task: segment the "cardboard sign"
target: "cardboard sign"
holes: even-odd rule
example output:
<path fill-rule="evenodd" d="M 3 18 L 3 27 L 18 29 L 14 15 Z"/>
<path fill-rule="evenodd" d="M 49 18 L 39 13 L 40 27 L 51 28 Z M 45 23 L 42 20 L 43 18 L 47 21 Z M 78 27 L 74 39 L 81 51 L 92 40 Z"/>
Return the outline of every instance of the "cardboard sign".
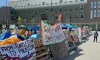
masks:
<path fill-rule="evenodd" d="M 49 26 L 42 21 L 41 20 L 42 30 L 42 37 L 43 45 L 48 45 L 62 42 L 63 40 L 64 42 L 65 37 L 63 32 L 62 29 L 61 24 L 59 23 L 52 26 Z"/>
<path fill-rule="evenodd" d="M 18 43 L 4 46 L 0 46 L 0 52 L 3 59 L 4 60 L 32 60 L 32 58 L 36 55 L 35 51 L 34 44 L 33 40 L 27 40 L 19 42 Z"/>
<path fill-rule="evenodd" d="M 17 27 L 14 25 L 10 25 L 9 27 L 14 29 L 15 28 Z"/>

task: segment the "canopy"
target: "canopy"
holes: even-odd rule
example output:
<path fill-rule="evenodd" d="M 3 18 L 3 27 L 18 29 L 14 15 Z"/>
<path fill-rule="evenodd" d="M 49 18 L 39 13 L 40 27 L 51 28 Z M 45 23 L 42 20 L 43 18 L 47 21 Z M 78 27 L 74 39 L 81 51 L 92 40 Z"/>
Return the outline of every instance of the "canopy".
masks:
<path fill-rule="evenodd" d="M 0 39 L 1 41 L 5 39 L 10 37 L 12 35 L 10 31 L 7 31 L 5 32 L 0 35 Z"/>
<path fill-rule="evenodd" d="M 71 24 L 66 24 L 67 27 L 71 28 L 75 28 L 77 27 Z"/>

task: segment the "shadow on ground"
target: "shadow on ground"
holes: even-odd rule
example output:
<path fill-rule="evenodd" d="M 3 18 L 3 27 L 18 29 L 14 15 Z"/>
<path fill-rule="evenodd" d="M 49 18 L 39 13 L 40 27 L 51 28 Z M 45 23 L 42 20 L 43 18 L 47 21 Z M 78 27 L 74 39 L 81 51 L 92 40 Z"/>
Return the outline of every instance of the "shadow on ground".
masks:
<path fill-rule="evenodd" d="M 74 53 L 70 55 L 71 51 L 68 56 L 67 56 L 63 59 L 61 60 L 75 60 L 75 58 L 79 56 L 84 55 L 84 54 L 79 53 L 84 50 L 76 48 L 74 51 Z"/>
<path fill-rule="evenodd" d="M 76 60 L 74 59 L 80 56 L 85 54 L 79 53 L 84 50 L 77 48 L 73 49 L 75 50 L 71 50 L 74 51 L 74 52 L 75 53 L 71 54 L 70 55 L 71 51 L 68 56 L 67 56 L 63 59 L 61 60 Z M 82 43 L 86 43 L 89 39 L 89 37 L 93 34 L 88 35 L 86 38 L 83 38 L 79 41 L 82 41 L 76 45 L 78 46 L 82 44 Z M 100 43 L 99 41 L 98 43 Z"/>
<path fill-rule="evenodd" d="M 90 34 L 85 38 L 80 39 L 81 42 L 78 44 L 78 46 L 82 44 L 82 43 L 86 43 L 89 39 L 89 37 L 93 34 Z"/>

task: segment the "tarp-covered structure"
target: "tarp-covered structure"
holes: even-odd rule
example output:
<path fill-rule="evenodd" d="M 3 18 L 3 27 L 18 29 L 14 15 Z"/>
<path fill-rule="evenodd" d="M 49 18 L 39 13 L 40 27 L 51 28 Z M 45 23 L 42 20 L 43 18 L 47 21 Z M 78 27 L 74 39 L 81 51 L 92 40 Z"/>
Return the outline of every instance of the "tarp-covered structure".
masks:
<path fill-rule="evenodd" d="M 77 28 L 77 27 L 71 24 L 66 24 L 67 27 L 72 28 Z"/>
<path fill-rule="evenodd" d="M 0 41 L 4 40 L 4 39 L 8 38 L 12 35 L 10 31 L 7 31 L 3 33 L 0 35 Z"/>

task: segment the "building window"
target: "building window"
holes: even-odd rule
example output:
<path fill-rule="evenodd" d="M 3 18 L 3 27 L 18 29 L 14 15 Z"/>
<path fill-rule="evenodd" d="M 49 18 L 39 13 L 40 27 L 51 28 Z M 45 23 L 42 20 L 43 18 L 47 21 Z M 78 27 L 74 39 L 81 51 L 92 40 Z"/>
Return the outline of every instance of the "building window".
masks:
<path fill-rule="evenodd" d="M 39 7 L 41 4 L 38 4 Z"/>
<path fill-rule="evenodd" d="M 100 7 L 100 1 L 98 1 L 98 5 L 97 5 L 99 9 Z"/>
<path fill-rule="evenodd" d="M 80 10 L 83 10 L 84 8 L 84 6 L 80 6 Z"/>
<path fill-rule="evenodd" d="M 77 10 L 79 9 L 75 9 L 75 11 Z"/>
<path fill-rule="evenodd" d="M 64 0 L 60 0 L 59 3 L 62 3 L 63 1 Z"/>
<path fill-rule="evenodd" d="M 38 6 L 36 5 L 35 5 L 33 6 Z"/>
<path fill-rule="evenodd" d="M 57 3 L 58 2 L 54 3 L 57 4 Z"/>
<path fill-rule="evenodd" d="M 84 15 L 82 14 L 81 13 L 80 18 L 84 18 Z"/>
<path fill-rule="evenodd" d="M 17 5 L 14 6 L 17 7 Z"/>
<path fill-rule="evenodd" d="M 27 4 L 27 6 L 30 6 L 30 4 Z"/>
<path fill-rule="evenodd" d="M 91 8 L 93 8 L 93 2 L 91 2 Z"/>
<path fill-rule="evenodd" d="M 30 13 L 29 9 L 28 12 L 29 13 Z"/>
<path fill-rule="evenodd" d="M 58 16 L 55 16 L 55 19 L 58 19 Z"/>
<path fill-rule="evenodd" d="M 92 20 L 93 16 L 93 10 L 91 10 L 90 17 Z"/>
<path fill-rule="evenodd" d="M 67 10 L 64 11 L 67 12 Z"/>
<path fill-rule="evenodd" d="M 33 6 L 32 4 L 31 6 Z"/>
<path fill-rule="evenodd" d="M 49 3 L 46 3 L 46 5 L 49 5 Z"/>
<path fill-rule="evenodd" d="M 37 15 L 37 12 L 35 12 L 35 15 Z"/>
<path fill-rule="evenodd" d="M 74 18 L 79 18 L 77 17 L 76 17 Z"/>
<path fill-rule="evenodd" d="M 51 8 L 51 12 L 53 12 L 53 8 Z"/>
<path fill-rule="evenodd" d="M 75 0 L 75 2 L 78 2 L 78 0 Z"/>
<path fill-rule="evenodd" d="M 49 9 L 46 9 L 47 12 Z"/>
<path fill-rule="evenodd" d="M 96 10 L 94 10 L 94 17 L 96 17 Z"/>
<path fill-rule="evenodd" d="M 57 10 L 54 11 L 57 12 Z"/>
<path fill-rule="evenodd" d="M 63 2 L 66 3 L 67 3 L 67 1 Z"/>
<path fill-rule="evenodd" d="M 97 4 L 98 3 L 94 2 L 94 8 L 96 8 Z"/>
<path fill-rule="evenodd" d="M 50 4 L 53 5 L 53 3 Z"/>
<path fill-rule="evenodd" d="M 100 17 L 100 10 L 98 8 L 97 13 L 97 17 Z"/>
<path fill-rule="evenodd" d="M 45 5 L 45 2 L 42 2 L 42 5 Z"/>
<path fill-rule="evenodd" d="M 62 8 L 60 8 L 60 11 L 62 11 Z"/>
<path fill-rule="evenodd" d="M 83 1 L 85 0 L 81 0 L 79 1 Z"/>
<path fill-rule="evenodd" d="M 21 7 L 23 7 L 22 5 Z"/>
<path fill-rule="evenodd" d="M 72 3 L 72 1 L 68 1 L 71 3 Z"/>

